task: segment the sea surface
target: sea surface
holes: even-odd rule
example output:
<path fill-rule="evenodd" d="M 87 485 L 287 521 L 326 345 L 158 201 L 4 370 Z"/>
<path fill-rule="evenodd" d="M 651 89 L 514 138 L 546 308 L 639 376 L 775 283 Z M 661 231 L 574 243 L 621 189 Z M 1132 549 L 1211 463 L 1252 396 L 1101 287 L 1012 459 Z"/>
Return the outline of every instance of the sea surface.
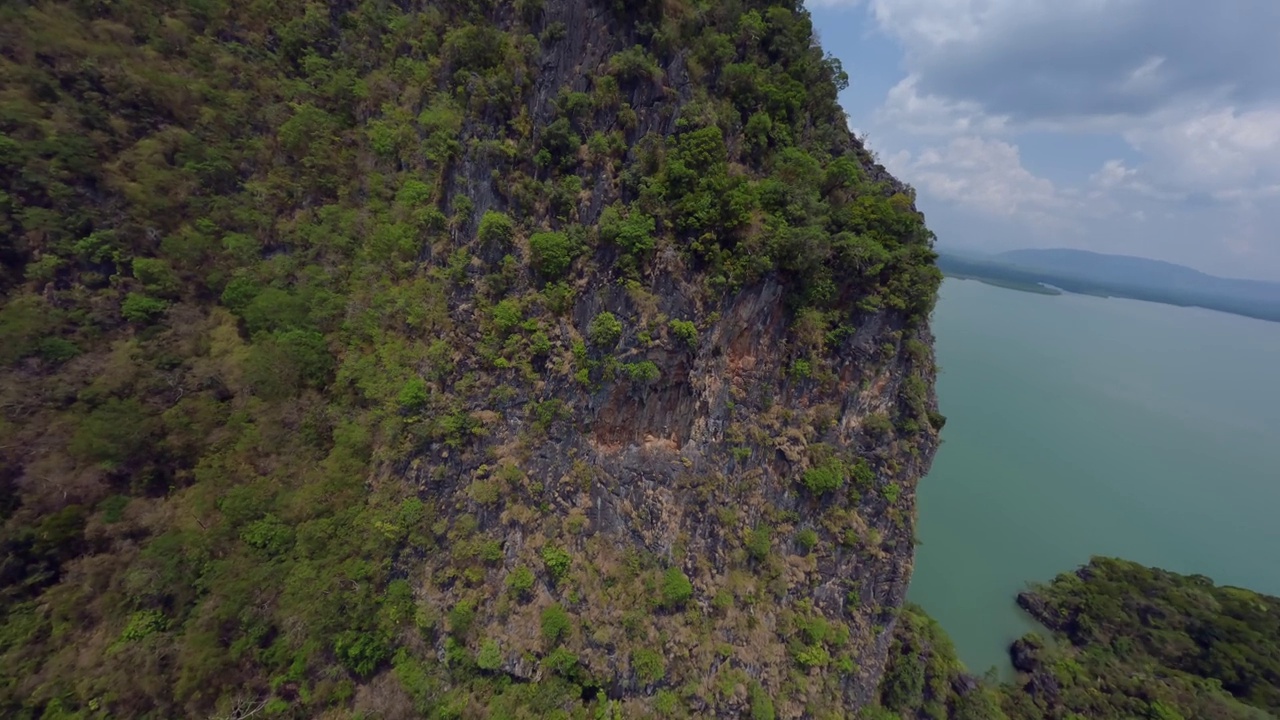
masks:
<path fill-rule="evenodd" d="M 932 472 L 920 483 L 917 561 L 909 597 L 942 623 L 969 669 L 980 674 L 992 667 L 1008 678 L 1007 646 L 1036 625 L 1015 606 L 1015 595 L 1031 581 L 1044 581 L 1087 562 L 1092 555 L 1111 555 L 1280 596 L 1280 324 L 1205 310 L 1077 295 L 1047 296 L 994 287 L 975 281 L 946 279 L 933 320 L 939 366 L 938 395 L 947 422 Z"/>

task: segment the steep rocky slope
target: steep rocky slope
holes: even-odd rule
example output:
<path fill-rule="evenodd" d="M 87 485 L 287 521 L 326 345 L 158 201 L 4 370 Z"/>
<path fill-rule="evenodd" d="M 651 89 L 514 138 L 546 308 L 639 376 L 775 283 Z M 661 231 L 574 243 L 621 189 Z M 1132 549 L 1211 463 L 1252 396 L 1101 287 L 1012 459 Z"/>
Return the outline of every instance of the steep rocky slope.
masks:
<path fill-rule="evenodd" d="M 834 101 L 844 72 L 814 44 L 807 13 L 791 2 L 595 2 L 207 2 L 179 6 L 148 2 L 14 4 L 0 10 L 0 232 L 4 233 L 0 450 L 5 559 L 0 572 L 0 708 L 17 717 L 195 716 L 528 717 L 848 717 L 872 699 L 911 572 L 915 484 L 927 469 L 938 437 L 928 316 L 938 283 L 929 234 L 906 189 L 869 158 Z"/>

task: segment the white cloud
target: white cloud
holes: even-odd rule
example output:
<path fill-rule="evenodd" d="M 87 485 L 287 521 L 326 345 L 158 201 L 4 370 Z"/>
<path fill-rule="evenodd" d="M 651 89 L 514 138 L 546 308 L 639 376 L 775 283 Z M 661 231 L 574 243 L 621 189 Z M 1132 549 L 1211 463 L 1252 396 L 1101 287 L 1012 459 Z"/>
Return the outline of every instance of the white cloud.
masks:
<path fill-rule="evenodd" d="M 1231 107 L 1205 109 L 1196 113 L 1162 113 L 1127 130 L 1123 135 L 1131 145 L 1149 158 L 1147 172 L 1168 188 L 1194 193 L 1207 193 L 1218 199 L 1244 198 L 1253 195 L 1269 196 L 1280 182 L 1280 106 L 1241 112 Z"/>
<path fill-rule="evenodd" d="M 1280 241 L 1272 229 L 1280 224 L 1280 62 L 1280 0 L 1225 0 L 1210 7 L 1198 0 L 811 0 L 810 5 L 863 7 L 874 26 L 901 46 L 905 76 L 887 92 L 879 109 L 860 125 L 876 139 L 891 171 L 917 187 L 930 215 L 954 226 L 933 228 L 941 236 L 973 237 L 1006 247 L 1063 243 L 1189 262 L 1211 271 L 1280 278 Z M 1019 143 L 1025 146 L 1036 173 L 1023 164 Z"/>
<path fill-rule="evenodd" d="M 883 105 L 877 113 L 876 121 L 906 132 L 917 134 L 938 134 L 945 135 L 969 133 L 998 134 L 1006 128 L 1007 118 L 987 115 L 979 104 L 972 101 L 952 100 L 936 95 L 921 94 L 918 86 L 919 76 L 913 74 L 906 77 L 890 90 Z"/>
<path fill-rule="evenodd" d="M 915 154 L 902 151 L 887 161 L 890 169 L 931 195 L 947 202 L 991 215 L 1010 217 L 1019 216 L 1043 221 L 1051 217 L 1053 212 L 1067 208 L 1073 202 L 1059 193 L 1051 181 L 1033 174 L 1022 165 L 1018 148 L 1010 143 L 971 135 L 956 137 L 944 146 L 928 148 Z"/>

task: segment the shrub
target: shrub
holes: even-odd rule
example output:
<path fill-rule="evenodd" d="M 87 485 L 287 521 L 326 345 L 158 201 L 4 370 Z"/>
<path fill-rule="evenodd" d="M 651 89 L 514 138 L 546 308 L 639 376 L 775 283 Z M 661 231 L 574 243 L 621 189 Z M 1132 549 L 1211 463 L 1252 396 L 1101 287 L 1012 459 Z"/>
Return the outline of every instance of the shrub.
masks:
<path fill-rule="evenodd" d="M 112 398 L 80 419 L 68 448 L 72 454 L 84 460 L 99 463 L 105 468 L 114 469 L 144 454 L 151 442 L 151 423 L 142 404 L 135 397 L 122 400 Z"/>
<path fill-rule="evenodd" d="M 411 378 L 402 388 L 397 399 L 399 406 L 404 410 L 418 410 L 425 406 L 429 399 L 429 391 L 426 381 L 421 378 Z"/>
<path fill-rule="evenodd" d="M 496 327 L 504 334 L 509 333 L 520 325 L 524 319 L 523 312 L 518 301 L 509 297 L 503 300 L 493 307 L 491 311 L 491 316 Z"/>
<path fill-rule="evenodd" d="M 376 633 L 369 632 L 347 631 L 339 635 L 334 645 L 334 653 L 342 664 L 350 671 L 359 677 L 369 677 L 390 655 L 390 649 L 386 641 Z"/>
<path fill-rule="evenodd" d="M 37 352 L 42 359 L 53 364 L 60 364 L 80 355 L 80 350 L 77 345 L 63 338 L 57 337 L 48 337 L 39 341 L 37 345 Z"/>
<path fill-rule="evenodd" d="M 869 489 L 875 481 L 875 473 L 865 460 L 860 459 L 849 468 L 849 474 L 855 485 L 860 488 L 865 489 Z"/>
<path fill-rule="evenodd" d="M 887 415 L 880 413 L 874 413 L 867 416 L 864 420 L 863 425 L 870 435 L 877 438 L 883 438 L 893 433 L 894 427 L 892 422 Z"/>
<path fill-rule="evenodd" d="M 672 319 L 669 323 L 669 327 L 673 335 L 691 348 L 696 348 L 698 343 L 698 331 L 696 325 L 691 321 L 676 319 Z"/>
<path fill-rule="evenodd" d="M 620 339 L 623 331 L 623 327 L 620 321 L 611 312 L 605 311 L 596 316 L 589 325 L 587 335 L 591 343 L 603 349 L 612 349 Z"/>
<path fill-rule="evenodd" d="M 812 365 L 810 361 L 806 359 L 796 359 L 791 366 L 789 372 L 792 378 L 799 380 L 804 380 L 812 377 Z"/>
<path fill-rule="evenodd" d="M 803 646 L 795 652 L 795 658 L 798 663 L 806 668 L 815 667 L 824 667 L 831 662 L 831 657 L 826 648 L 821 645 L 816 645 L 812 646 Z"/>
<path fill-rule="evenodd" d="M 680 705 L 679 695 L 669 690 L 664 689 L 656 693 L 654 706 L 662 717 L 671 717 L 675 716 Z"/>
<path fill-rule="evenodd" d="M 752 682 L 749 691 L 749 702 L 751 710 L 751 720 L 775 720 L 775 710 L 773 701 L 765 689 L 757 682 Z"/>
<path fill-rule="evenodd" d="M 483 643 L 476 657 L 476 664 L 480 669 L 490 671 L 495 671 L 501 668 L 503 659 L 502 653 L 499 645 L 496 640 L 489 639 Z"/>
<path fill-rule="evenodd" d="M 162 612 L 152 610 L 143 610 L 132 614 L 128 623 L 121 636 L 121 640 L 128 642 L 137 641 L 156 633 L 165 631 L 168 627 L 168 621 Z"/>
<path fill-rule="evenodd" d="M 659 681 L 665 676 L 666 667 L 662 655 L 657 652 L 643 648 L 633 651 L 631 659 L 633 668 L 642 684 L 650 685 Z"/>
<path fill-rule="evenodd" d="M 664 574 L 662 584 L 662 605 L 669 608 L 682 607 L 693 595 L 693 587 L 690 580 L 679 567 L 671 567 Z"/>
<path fill-rule="evenodd" d="M 571 626 L 571 619 L 568 612 L 557 602 L 545 609 L 541 615 L 541 630 L 543 638 L 548 645 L 556 645 L 568 636 Z"/>
<path fill-rule="evenodd" d="M 540 232 L 532 235 L 529 240 L 532 266 L 546 279 L 558 279 L 567 271 L 579 250 L 576 242 L 564 232 Z"/>
<path fill-rule="evenodd" d="M 626 254 L 634 256 L 644 256 L 654 249 L 655 243 L 653 235 L 656 229 L 656 222 L 652 216 L 637 210 L 630 210 L 624 215 L 615 207 L 611 206 L 605 210 L 601 217 L 599 225 L 601 238 L 607 242 L 617 244 Z"/>
<path fill-rule="evenodd" d="M 891 482 L 882 487 L 881 492 L 883 496 L 889 504 L 896 504 L 900 496 L 901 491 L 901 487 L 896 483 Z"/>
<path fill-rule="evenodd" d="M 485 243 L 495 243 L 505 245 L 510 244 L 514 236 L 515 226 L 510 217 L 504 213 L 493 211 L 487 211 L 482 217 L 479 225 L 478 234 L 481 241 Z"/>
<path fill-rule="evenodd" d="M 525 566 L 521 566 L 512 570 L 508 575 L 505 581 L 506 586 L 519 597 L 526 597 L 532 589 L 535 582 L 535 576 L 531 569 Z"/>
<path fill-rule="evenodd" d="M 168 263 L 163 260 L 151 258 L 135 258 L 132 264 L 133 274 L 143 285 L 147 291 L 165 297 L 177 296 L 181 287 L 180 280 Z"/>
<path fill-rule="evenodd" d="M 569 569 L 571 564 L 571 557 L 568 552 L 558 546 L 550 545 L 545 545 L 540 553 L 549 572 L 556 581 L 562 579 Z"/>
<path fill-rule="evenodd" d="M 769 556 L 771 550 L 772 540 L 772 530 L 766 525 L 758 525 L 748 534 L 746 542 L 746 548 L 751 557 L 757 560 L 763 560 Z"/>
<path fill-rule="evenodd" d="M 475 619 L 475 607 L 474 602 L 468 600 L 458 601 L 449 612 L 448 617 L 449 633 L 460 638 L 466 635 Z"/>
<path fill-rule="evenodd" d="M 547 284 L 541 294 L 548 310 L 557 315 L 565 315 L 572 307 L 575 293 L 572 287 L 561 282 Z"/>
<path fill-rule="evenodd" d="M 164 312 L 169 307 L 167 302 L 138 293 L 129 293 L 121 306 L 121 314 L 128 322 L 147 323 L 152 321 Z"/>
<path fill-rule="evenodd" d="M 654 58 L 641 45 L 637 45 L 616 54 L 610 59 L 609 68 L 610 74 L 626 80 L 650 79 L 657 82 L 662 76 L 662 72 Z"/>
<path fill-rule="evenodd" d="M 796 539 L 799 545 L 807 552 L 811 552 L 818 542 L 818 537 L 816 532 L 812 529 L 806 528 L 797 533 Z"/>
<path fill-rule="evenodd" d="M 571 675 L 578 665 L 579 659 L 576 654 L 563 647 L 557 647 L 546 656 L 543 661 L 543 666 L 558 674 L 565 676 Z"/>
<path fill-rule="evenodd" d="M 660 378 L 661 374 L 660 370 L 656 364 L 651 361 L 646 360 L 632 363 L 627 363 L 622 366 L 623 371 L 633 382 L 642 383 L 650 383 Z"/>
<path fill-rule="evenodd" d="M 844 464 L 837 459 L 832 458 L 821 464 L 805 471 L 802 477 L 803 484 L 815 495 L 819 495 L 835 491 L 843 485 L 845 477 L 845 471 Z"/>

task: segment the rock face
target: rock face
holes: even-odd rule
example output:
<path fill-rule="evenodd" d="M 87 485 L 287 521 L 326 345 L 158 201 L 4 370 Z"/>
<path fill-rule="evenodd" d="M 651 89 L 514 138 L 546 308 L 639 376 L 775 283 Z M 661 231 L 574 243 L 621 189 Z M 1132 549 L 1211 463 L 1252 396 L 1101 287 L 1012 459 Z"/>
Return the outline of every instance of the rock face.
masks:
<path fill-rule="evenodd" d="M 873 698 L 912 569 L 916 487 L 938 444 L 930 315 L 941 275 L 912 191 L 890 176 L 850 132 L 836 98 L 848 75 L 817 46 L 808 13 L 794 0 L 305 0 L 170 2 L 49 0 L 0 10 L 0 565 L 0 716 L 379 718 L 852 717 Z"/>
<path fill-rule="evenodd" d="M 770 705 L 780 718 L 853 712 L 874 695 L 912 568 L 916 483 L 927 471 L 937 443 L 932 346 L 927 324 L 899 309 L 856 306 L 860 288 L 850 282 L 839 289 L 846 300 L 816 328 L 806 327 L 793 297 L 804 276 L 766 277 L 726 293 L 709 286 L 704 266 L 668 244 L 636 275 L 617 271 L 617 248 L 601 245 L 582 266 L 572 307 L 548 331 L 553 347 L 539 381 L 526 383 L 514 369 L 476 387 L 465 404 L 478 432 L 464 442 L 430 444 L 402 471 L 437 508 L 441 553 L 400 563 L 430 606 L 475 611 L 464 632 L 440 636 L 436 648 L 442 658 L 460 643 L 473 653 L 496 643 L 502 657 L 498 671 L 521 681 L 544 681 L 558 673 L 555 652 L 567 651 L 579 663 L 575 671 L 631 713 L 647 712 L 674 691 L 698 717 L 734 717 Z M 542 48 L 527 110 L 537 129 L 553 122 L 560 92 L 591 90 L 591 79 L 608 73 L 609 59 L 635 42 L 611 10 L 587 0 L 547 0 L 545 23 L 565 26 L 564 37 Z M 693 92 L 686 51 L 676 51 L 661 66 L 662 83 L 640 82 L 624 89 L 635 138 L 674 135 L 688 120 Z M 447 195 L 473 199 L 477 216 L 511 208 L 493 189 L 490 166 L 468 155 L 454 169 Z M 612 170 L 584 173 L 588 196 L 577 209 L 578 222 L 594 226 L 607 206 L 628 196 Z M 841 129 L 831 152 L 857 158 L 867 191 L 899 199 L 908 191 L 870 161 L 856 140 Z M 469 573 L 459 573 L 458 547 L 501 547 L 501 554 Z M 468 297 L 452 301 L 454 327 L 481 328 Z M 592 324 L 603 315 L 620 321 L 616 339 L 593 343 Z M 502 251 L 476 242 L 473 253 L 487 265 L 500 264 Z M 597 129 L 620 128 L 618 113 L 605 110 L 592 120 Z M 459 373 L 484 370 L 483 359 L 458 355 Z M 548 629 L 548 617 L 564 610 L 570 626 Z M 697 332 L 678 334 L 671 321 L 690 322 Z M 459 348 L 483 343 L 479 333 L 455 342 Z M 642 163 L 641 150 L 632 145 L 625 163 Z M 673 578 L 687 578 L 692 592 L 680 593 Z M 496 387 L 508 388 L 502 403 L 491 402 Z M 517 578 L 532 570 L 532 587 Z"/>

